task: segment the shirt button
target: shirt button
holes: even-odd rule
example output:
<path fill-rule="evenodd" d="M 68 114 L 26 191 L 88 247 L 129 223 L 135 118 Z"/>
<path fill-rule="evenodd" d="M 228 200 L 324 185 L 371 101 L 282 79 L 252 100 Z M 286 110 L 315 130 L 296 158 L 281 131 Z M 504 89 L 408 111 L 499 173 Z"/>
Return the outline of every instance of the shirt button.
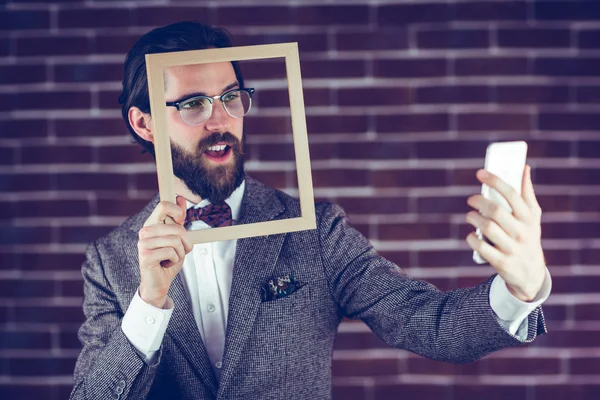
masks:
<path fill-rule="evenodd" d="M 154 324 L 155 320 L 155 319 L 149 316 L 149 317 L 146 318 L 146 322 L 149 324 Z"/>
<path fill-rule="evenodd" d="M 220 369 L 222 367 L 222 363 L 223 362 L 219 361 L 218 362 L 217 361 L 215 365 L 216 367 L 216 368 Z"/>
<path fill-rule="evenodd" d="M 200 255 L 205 255 L 207 254 L 207 250 L 205 248 L 201 248 L 199 251 Z"/>
<path fill-rule="evenodd" d="M 209 312 L 213 312 L 215 311 L 215 307 L 214 304 L 208 304 L 207 308 Z"/>

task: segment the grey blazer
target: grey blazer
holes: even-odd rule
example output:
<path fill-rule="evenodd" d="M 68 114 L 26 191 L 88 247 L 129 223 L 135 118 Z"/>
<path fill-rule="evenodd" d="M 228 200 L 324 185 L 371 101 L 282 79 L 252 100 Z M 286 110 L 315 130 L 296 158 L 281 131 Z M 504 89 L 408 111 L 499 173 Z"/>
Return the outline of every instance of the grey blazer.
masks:
<path fill-rule="evenodd" d="M 344 316 L 363 320 L 385 343 L 434 359 L 458 363 L 470 362 L 496 350 L 522 343 L 498 323 L 488 301 L 491 278 L 476 287 L 442 292 L 426 282 L 411 279 L 397 266 L 378 255 L 368 241 L 350 225 L 342 209 L 331 202 L 316 204 L 317 229 L 237 240 L 223 362 L 220 382 L 215 377 L 180 276 L 175 279 L 169 291 L 175 307 L 156 362 L 148 366 L 121 331 L 121 320 L 140 282 L 137 248 L 138 232 L 159 200 L 157 195 L 144 209 L 107 235 L 90 244 L 82 269 L 85 293 L 83 308 L 86 318 L 78 333 L 83 346 L 75 368 L 72 399 L 322 399 L 331 397 L 331 363 L 334 340 L 338 326 Z M 252 223 L 300 216 L 299 201 L 248 177 L 242 202 L 240 223 Z M 295 276 L 302 287 L 288 296 L 262 302 L 260 291 L 268 279 L 289 274 Z M 546 330 L 542 312 L 540 307 L 530 314 L 527 343 Z"/>

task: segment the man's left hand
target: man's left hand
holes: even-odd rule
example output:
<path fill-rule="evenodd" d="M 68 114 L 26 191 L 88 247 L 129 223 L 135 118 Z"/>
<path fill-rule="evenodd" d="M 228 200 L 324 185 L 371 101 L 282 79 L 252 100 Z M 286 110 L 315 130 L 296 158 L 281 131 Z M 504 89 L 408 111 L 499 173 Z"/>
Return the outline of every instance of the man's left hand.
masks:
<path fill-rule="evenodd" d="M 467 214 L 466 221 L 477 228 L 496 246 L 493 246 L 479 239 L 473 231 L 466 238 L 468 245 L 490 263 L 504 280 L 509 290 L 514 296 L 523 301 L 532 301 L 536 296 L 541 288 L 545 278 L 546 270 L 545 261 L 541 244 L 541 219 L 542 211 L 535 196 L 531 178 L 531 167 L 526 165 L 523 177 L 522 196 L 506 183 L 496 176 L 483 170 L 477 171 L 477 177 L 481 182 L 498 191 L 507 201 L 513 210 L 512 214 L 506 209 L 492 201 L 484 198 L 480 193 L 467 198 L 467 204 L 479 211 L 472 211 Z"/>

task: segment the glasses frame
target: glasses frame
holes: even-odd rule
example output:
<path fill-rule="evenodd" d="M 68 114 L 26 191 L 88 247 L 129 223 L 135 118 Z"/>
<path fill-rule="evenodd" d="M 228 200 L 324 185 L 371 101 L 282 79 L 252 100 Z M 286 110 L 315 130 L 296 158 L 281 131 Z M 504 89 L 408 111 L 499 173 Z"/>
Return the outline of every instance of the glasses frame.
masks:
<path fill-rule="evenodd" d="M 268 240 L 269 236 L 290 232 L 316 229 L 316 219 L 306 123 L 298 47 L 298 42 L 263 45 L 222 48 L 151 54 L 145 54 L 154 143 L 160 200 L 176 203 L 176 198 L 170 142 L 167 126 L 167 110 L 164 85 L 164 76 L 165 68 L 172 66 L 237 61 L 281 58 L 285 59 L 297 176 L 301 216 L 292 218 L 235 225 L 226 227 L 192 231 L 185 233 L 191 243 L 196 244 L 254 237 L 258 240 Z M 168 218 L 166 223 L 176 223 Z"/>
<path fill-rule="evenodd" d="M 231 89 L 227 91 L 220 95 L 214 96 L 208 96 L 202 95 L 192 96 L 182 100 L 175 102 L 166 102 L 166 106 L 171 107 L 176 107 L 180 114 L 181 115 L 181 112 L 180 104 L 184 103 L 193 99 L 207 99 L 211 106 L 210 111 L 206 119 L 199 123 L 195 124 L 190 124 L 181 116 L 181 117 L 184 122 L 190 126 L 198 126 L 202 124 L 208 120 L 212 114 L 213 110 L 213 104 L 216 99 L 220 100 L 224 109 L 227 113 L 227 114 L 233 118 L 241 118 L 249 113 L 252 108 L 252 99 L 255 92 L 255 88 L 237 88 L 235 89 Z M 236 91 L 243 91 L 249 94 L 250 100 L 250 106 L 247 111 L 243 116 L 237 117 L 231 114 L 227 108 L 223 99 L 227 95 Z"/>

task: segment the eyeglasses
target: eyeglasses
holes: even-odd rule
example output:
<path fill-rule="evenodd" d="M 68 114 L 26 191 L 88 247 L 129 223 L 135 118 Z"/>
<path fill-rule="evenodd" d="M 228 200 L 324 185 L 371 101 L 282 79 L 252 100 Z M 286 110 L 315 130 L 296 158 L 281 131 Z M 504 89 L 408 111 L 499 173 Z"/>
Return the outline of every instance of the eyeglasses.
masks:
<path fill-rule="evenodd" d="M 226 112 L 233 118 L 239 118 L 244 116 L 250 111 L 252 103 L 252 96 L 255 91 L 254 87 L 244 89 L 235 89 L 227 91 L 221 95 L 212 97 L 203 95 L 191 97 L 177 102 L 166 102 L 166 106 L 172 106 L 177 108 L 183 121 L 192 126 L 200 125 L 209 119 L 212 113 L 213 103 L 217 98 L 221 101 Z"/>

